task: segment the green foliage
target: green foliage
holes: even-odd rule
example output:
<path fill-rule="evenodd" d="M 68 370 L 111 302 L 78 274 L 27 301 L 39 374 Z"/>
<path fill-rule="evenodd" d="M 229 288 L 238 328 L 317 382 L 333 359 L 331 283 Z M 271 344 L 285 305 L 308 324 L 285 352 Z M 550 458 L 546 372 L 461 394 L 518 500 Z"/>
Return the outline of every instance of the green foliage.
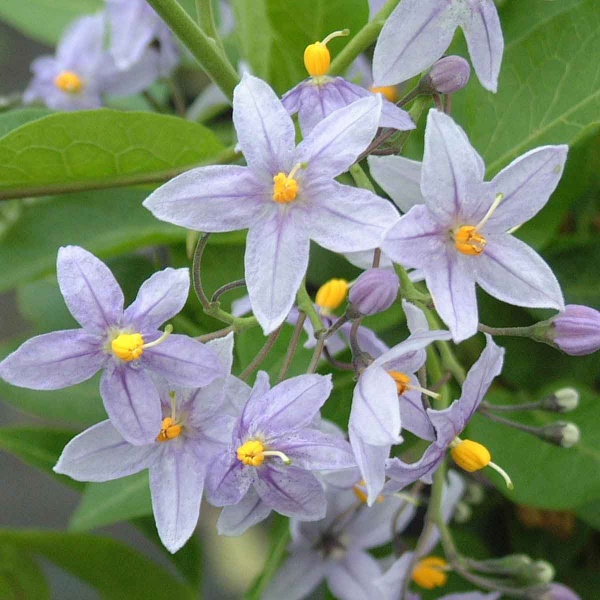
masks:
<path fill-rule="evenodd" d="M 5 600 L 25 600 L 29 599 L 42 600 L 50 600 L 50 591 L 42 570 L 28 553 L 9 544 L 0 544 L 0 599 Z"/>
<path fill-rule="evenodd" d="M 2 137 L 14 129 L 31 121 L 33 121 L 52 114 L 51 110 L 44 108 L 23 108 L 0 114 L 0 137 Z"/>

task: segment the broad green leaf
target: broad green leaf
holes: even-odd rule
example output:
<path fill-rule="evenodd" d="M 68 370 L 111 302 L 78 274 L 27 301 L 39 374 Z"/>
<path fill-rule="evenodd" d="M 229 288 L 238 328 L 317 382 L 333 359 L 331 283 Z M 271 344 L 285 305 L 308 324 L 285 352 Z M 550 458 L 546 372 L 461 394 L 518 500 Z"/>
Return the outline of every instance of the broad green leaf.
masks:
<path fill-rule="evenodd" d="M 2 137 L 11 131 L 31 121 L 33 121 L 52 114 L 51 110 L 43 108 L 23 108 L 0 114 L 0 137 Z"/>
<path fill-rule="evenodd" d="M 82 498 L 70 521 L 70 530 L 75 531 L 87 531 L 133 518 L 152 514 L 152 509 L 147 470 L 140 473 L 116 480 L 103 483 L 90 483 L 86 485 Z"/>
<path fill-rule="evenodd" d="M 77 17 L 102 9 L 104 3 L 100 0 L 3 0 L 0 4 L 0 18 L 32 39 L 52 45 L 58 41 L 65 28 Z"/>
<path fill-rule="evenodd" d="M 542 0 L 529 0 L 525 11 L 520 2 L 509 2 L 500 13 L 506 44 L 497 94 L 486 92 L 473 75 L 467 90 L 456 95 L 453 104 L 453 113 L 466 130 L 472 142 L 485 159 L 489 174 L 494 174 L 519 155 L 537 146 L 563 143 L 572 144 L 600 122 L 600 63 L 593 58 L 600 44 L 600 14 L 596 0 L 572 0 L 557 2 Z"/>
<path fill-rule="evenodd" d="M 491 421 L 480 415 L 476 415 L 469 424 L 466 434 L 462 436 L 482 443 L 489 448 L 493 460 L 508 472 L 514 483 L 514 491 L 507 491 L 502 480 L 489 469 L 485 472 L 496 484 L 501 492 L 517 503 L 539 508 L 558 510 L 573 508 L 600 499 L 600 416 L 598 412 L 598 398 L 592 392 L 578 387 L 581 394 L 581 403 L 578 409 L 559 418 L 555 415 L 538 411 L 528 414 L 516 413 L 513 418 L 526 425 L 541 426 L 560 420 L 567 420 L 578 425 L 581 431 L 581 441 L 571 448 L 566 449 L 546 443 L 534 436 Z M 485 399 L 491 403 L 508 404 L 514 401 L 514 395 L 500 391 L 490 393 Z"/>
<path fill-rule="evenodd" d="M 0 283 L 0 291 L 10 289 L 19 284 L 39 278 L 54 271 L 58 247 L 69 244 L 80 245 L 102 258 L 147 245 L 184 241 L 187 233 L 184 229 L 158 221 L 141 204 L 147 193 L 140 190 L 120 189 L 96 191 L 47 199 L 25 207 L 19 220 L 0 241 L 0 264 L 4 265 Z"/>
<path fill-rule="evenodd" d="M 238 38 L 242 54 L 251 67 L 252 73 L 256 76 L 267 80 L 269 73 L 269 66 L 271 57 L 272 37 L 272 32 L 267 13 L 266 0 L 233 0 L 232 4 L 235 13 L 236 23 L 235 34 Z"/>
<path fill-rule="evenodd" d="M 25 600 L 29 599 L 42 600 L 50 600 L 50 590 L 41 568 L 28 552 L 16 548 L 11 545 L 3 544 L 0 548 L 0 599 L 5 600 Z"/>
<path fill-rule="evenodd" d="M 600 531 L 600 500 L 597 501 L 577 507 L 575 511 L 576 515 L 582 520 L 591 526 Z"/>
<path fill-rule="evenodd" d="M 92 535 L 46 531 L 17 531 L 5 529 L 0 531 L 0 544 L 7 543 L 41 556 L 86 582 L 99 591 L 103 598 L 114 600 L 130 600 L 134 598 L 150 598 L 154 600 L 193 599 L 196 595 L 162 566 L 148 559 L 124 544 L 105 537 Z"/>
<path fill-rule="evenodd" d="M 218 154 L 224 148 L 211 131 L 201 125 L 175 117 L 144 112 L 123 112 L 107 109 L 53 114 L 22 126 L 0 139 L 0 197 L 11 197 L 12 191 L 21 196 L 28 190 L 38 194 L 54 190 L 65 191 L 115 185 L 134 184 L 151 176 L 157 180 L 166 179 L 183 169 L 204 162 Z"/>

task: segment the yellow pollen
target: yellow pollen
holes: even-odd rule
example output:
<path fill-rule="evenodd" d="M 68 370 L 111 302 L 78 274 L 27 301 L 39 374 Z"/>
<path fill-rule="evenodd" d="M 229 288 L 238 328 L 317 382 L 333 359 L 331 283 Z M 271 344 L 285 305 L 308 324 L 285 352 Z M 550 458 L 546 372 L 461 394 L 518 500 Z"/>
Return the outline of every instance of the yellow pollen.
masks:
<path fill-rule="evenodd" d="M 376 93 L 381 93 L 384 97 L 386 99 L 390 102 L 395 103 L 398 101 L 399 97 L 397 89 L 395 86 L 372 86 L 370 89 L 371 92 Z"/>
<path fill-rule="evenodd" d="M 459 228 L 454 234 L 455 246 L 458 251 L 467 255 L 479 255 L 483 252 L 487 242 L 486 238 L 478 232 L 476 227 L 464 225 Z"/>
<path fill-rule="evenodd" d="M 273 177 L 274 186 L 273 187 L 273 200 L 278 203 L 283 204 L 291 202 L 296 199 L 298 191 L 298 183 L 293 177 L 289 176 L 282 172 Z"/>
<path fill-rule="evenodd" d="M 409 386 L 410 382 L 410 378 L 405 374 L 401 372 L 395 371 L 390 371 L 386 372 L 392 377 L 396 384 L 398 395 L 404 394 L 407 390 Z"/>
<path fill-rule="evenodd" d="M 168 441 L 177 437 L 181 434 L 182 430 L 182 426 L 175 422 L 173 418 L 169 417 L 163 419 L 160 432 L 156 438 L 156 442 L 164 442 Z"/>
<path fill-rule="evenodd" d="M 320 287 L 316 294 L 315 301 L 318 306 L 325 309 L 333 310 L 339 307 L 345 300 L 348 292 L 348 282 L 343 279 L 331 279 Z"/>
<path fill-rule="evenodd" d="M 468 472 L 473 472 L 481 469 L 487 466 L 491 460 L 491 454 L 485 446 L 471 440 L 462 440 L 451 449 L 451 456 L 458 466 Z"/>
<path fill-rule="evenodd" d="M 412 577 L 413 581 L 422 588 L 430 590 L 435 588 L 444 586 L 448 578 L 447 570 L 448 564 L 443 558 L 432 556 L 423 559 L 418 562 L 413 572 Z"/>
<path fill-rule="evenodd" d="M 368 499 L 368 497 L 363 488 L 366 484 L 365 480 L 361 480 L 353 486 L 353 490 L 356 496 L 360 502 L 366 504 Z M 379 504 L 384 501 L 384 495 L 379 495 L 375 501 Z"/>
<path fill-rule="evenodd" d="M 75 73 L 71 71 L 63 71 L 55 77 L 54 82 L 55 86 L 62 91 L 71 94 L 79 93 L 83 87 L 83 80 Z"/>
<path fill-rule="evenodd" d="M 130 334 L 122 333 L 112 340 L 111 344 L 111 348 L 114 354 L 119 358 L 127 362 L 135 360 L 141 357 L 143 353 L 144 340 L 141 334 L 137 333 Z"/>
<path fill-rule="evenodd" d="M 307 46 L 304 52 L 304 62 L 306 69 L 310 76 L 315 77 L 321 77 L 325 75 L 329 68 L 331 60 L 331 56 L 326 44 L 333 38 L 349 35 L 349 30 L 336 31 L 330 34 L 323 40 Z"/>
<path fill-rule="evenodd" d="M 237 449 L 237 458 L 246 465 L 257 467 L 261 465 L 265 459 L 263 443 L 258 440 L 249 440 Z"/>

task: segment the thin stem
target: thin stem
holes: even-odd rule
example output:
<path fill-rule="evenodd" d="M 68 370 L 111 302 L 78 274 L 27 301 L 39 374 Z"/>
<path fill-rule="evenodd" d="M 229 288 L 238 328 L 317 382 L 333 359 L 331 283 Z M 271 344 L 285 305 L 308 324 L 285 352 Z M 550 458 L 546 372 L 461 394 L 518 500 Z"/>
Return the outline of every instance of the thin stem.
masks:
<path fill-rule="evenodd" d="M 218 44 L 222 52 L 224 52 L 223 44 L 217 30 L 214 19 L 212 5 L 212 0 L 196 0 L 196 10 L 198 22 L 203 32 Z"/>
<path fill-rule="evenodd" d="M 258 353 L 245 369 L 240 373 L 239 378 L 244 381 L 256 370 L 265 359 L 275 344 L 283 328 L 283 324 L 282 324 L 268 336 L 266 342 Z"/>
<path fill-rule="evenodd" d="M 538 429 L 533 427 L 528 426 L 505 418 L 494 414 L 485 409 L 480 407 L 478 411 L 479 413 L 493 421 L 537 436 L 538 434 Z"/>
<path fill-rule="evenodd" d="M 193 258 L 192 272 L 193 278 L 193 286 L 197 296 L 205 312 L 211 308 L 210 302 L 203 288 L 201 276 L 201 263 L 203 254 L 211 234 L 209 233 L 205 233 L 200 238 L 197 243 Z"/>
<path fill-rule="evenodd" d="M 394 266 L 396 274 L 398 275 L 400 282 L 400 292 L 401 296 L 410 302 L 428 305 L 431 301 L 431 297 L 427 294 L 421 293 L 411 280 L 405 268 L 399 264 L 395 264 Z"/>
<path fill-rule="evenodd" d="M 321 336 L 325 339 L 329 338 L 336 332 L 345 324 L 349 321 L 349 318 L 344 314 L 335 321 L 331 326 L 331 327 L 324 331 Z"/>
<path fill-rule="evenodd" d="M 196 337 L 197 340 L 203 343 L 224 337 L 233 331 L 233 327 L 231 325 L 222 329 L 206 334 Z"/>
<path fill-rule="evenodd" d="M 217 302 L 222 295 L 234 289 L 245 286 L 246 282 L 244 278 L 231 282 L 222 286 L 214 292 L 211 299 L 211 303 Z"/>
<path fill-rule="evenodd" d="M 517 412 L 522 411 L 539 410 L 543 408 L 540 402 L 533 402 L 511 405 L 499 405 L 491 404 L 485 401 L 483 401 L 479 407 L 487 410 L 491 410 L 497 412 Z"/>
<path fill-rule="evenodd" d="M 381 248 L 376 248 L 374 251 L 373 261 L 372 264 L 372 268 L 379 268 L 380 263 L 381 259 L 381 255 L 382 253 Z"/>
<path fill-rule="evenodd" d="M 325 328 L 321 319 L 315 308 L 313 303 L 306 289 L 305 281 L 303 281 L 297 293 L 297 301 L 298 309 L 306 314 L 310 321 L 313 327 L 315 337 L 318 339 Z"/>
<path fill-rule="evenodd" d="M 176 0 L 148 0 L 148 2 L 164 20 L 173 32 L 191 52 L 202 68 L 231 101 L 233 97 L 233 91 L 239 80 L 239 76 L 215 40 L 207 36 L 179 4 Z"/>
<path fill-rule="evenodd" d="M 520 327 L 493 328 L 480 323 L 477 328 L 481 332 L 487 333 L 493 336 L 508 336 L 532 338 L 535 339 L 533 332 L 534 326 Z"/>
<path fill-rule="evenodd" d="M 187 108 L 185 98 L 180 87 L 174 79 L 171 76 L 167 81 L 171 94 L 171 96 L 175 110 L 178 116 L 185 117 Z"/>
<path fill-rule="evenodd" d="M 353 356 L 353 362 L 356 368 L 361 355 L 362 355 L 362 350 L 358 342 L 358 330 L 361 324 L 362 318 L 358 318 L 352 322 L 352 324 L 349 336 L 350 344 Z"/>
<path fill-rule="evenodd" d="M 148 103 L 153 110 L 158 113 L 166 113 L 166 108 L 154 97 L 152 93 L 147 90 L 142 91 L 142 95 Z"/>
<path fill-rule="evenodd" d="M 307 370 L 307 373 L 310 374 L 315 372 L 317 368 L 319 360 L 323 351 L 325 343 L 325 339 L 320 337 L 317 341 L 313 354 L 311 361 Z"/>
<path fill-rule="evenodd" d="M 339 361 L 329 353 L 328 347 L 324 346 L 323 354 L 330 364 L 340 370 L 351 371 L 355 370 L 352 364 L 346 363 Z"/>
<path fill-rule="evenodd" d="M 303 312 L 299 312 L 299 314 L 284 360 L 278 375 L 277 381 L 278 383 L 284 380 L 289 369 L 298 345 L 300 336 L 301 335 L 306 318 L 306 314 Z"/>
<path fill-rule="evenodd" d="M 355 182 L 358 187 L 368 190 L 375 193 L 375 190 L 373 185 L 363 169 L 357 162 L 350 167 L 349 171 Z"/>

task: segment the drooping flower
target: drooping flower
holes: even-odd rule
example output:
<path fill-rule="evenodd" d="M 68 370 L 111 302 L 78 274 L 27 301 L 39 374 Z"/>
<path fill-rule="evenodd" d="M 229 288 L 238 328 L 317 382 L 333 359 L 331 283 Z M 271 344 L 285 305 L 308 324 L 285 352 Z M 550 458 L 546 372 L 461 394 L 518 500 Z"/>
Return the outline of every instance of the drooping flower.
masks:
<path fill-rule="evenodd" d="M 330 55 L 326 43 L 335 36 L 347 34 L 347 32 L 334 32 L 321 41 L 307 47 L 304 56 L 304 63 L 310 77 L 303 81 L 287 92 L 282 98 L 282 103 L 291 116 L 297 113 L 302 131 L 305 136 L 311 132 L 317 124 L 330 114 L 362 98 L 372 96 L 372 92 L 341 77 L 334 77 L 326 75 L 330 64 Z M 384 98 L 382 104 L 379 126 L 405 130 L 415 129 L 415 125 L 408 113 Z"/>
<path fill-rule="evenodd" d="M 153 510 L 160 539 L 170 552 L 176 552 L 192 534 L 198 520 L 206 470 L 217 452 L 229 443 L 235 420 L 229 409 L 244 402 L 251 390 L 247 386 L 229 374 L 232 359 L 233 333 L 226 338 L 207 343 L 219 355 L 223 372 L 228 374 L 203 387 L 196 389 L 173 389 L 164 382 L 159 382 L 162 422 L 155 432 L 155 439 L 146 445 L 133 445 L 127 442 L 108 420 L 91 427 L 74 438 L 65 448 L 54 470 L 80 481 L 103 482 L 123 477 L 149 468 Z"/>
<path fill-rule="evenodd" d="M 304 375 L 287 380 L 270 389 L 266 373 L 259 372 L 254 388 L 235 426 L 229 447 L 215 456 L 207 476 L 207 498 L 213 505 L 226 507 L 228 531 L 232 523 L 242 522 L 260 500 L 262 508 L 260 514 L 253 513 L 254 522 L 266 518 L 270 510 L 305 520 L 323 519 L 326 508 L 326 499 L 322 484 L 311 472 L 355 467 L 355 461 L 349 444 L 337 435 L 324 433 L 315 427 L 315 417 L 331 391 L 331 378 L 319 375 Z"/>
<path fill-rule="evenodd" d="M 293 122 L 270 87 L 259 79 L 246 75 L 235 89 L 233 117 L 240 145 L 249 166 L 209 166 L 192 170 L 163 185 L 145 200 L 144 205 L 159 219 L 197 230 L 214 233 L 249 228 L 245 261 L 246 282 L 254 313 L 266 334 L 277 328 L 289 314 L 296 293 L 307 268 L 310 239 L 335 252 L 363 250 L 378 247 L 388 228 L 399 218 L 392 205 L 369 191 L 339 184 L 333 179 L 348 169 L 376 133 L 382 102 L 376 97 L 362 99 L 328 117 L 296 147 Z"/>
<path fill-rule="evenodd" d="M 373 68 L 376 85 L 391 85 L 407 80 L 428 68 L 443 55 L 451 42 L 457 26 L 463 29 L 474 68 L 482 85 L 490 91 L 496 92 L 504 45 L 499 17 L 493 0 L 403 0 L 393 11 L 383 27 L 374 51 Z"/>
<path fill-rule="evenodd" d="M 512 231 L 536 214 L 545 204 L 558 183 L 566 158 L 567 146 L 548 146 L 537 148 L 516 159 L 489 182 L 483 182 L 484 166 L 481 158 L 470 144 L 463 130 L 448 116 L 432 108 L 427 119 L 424 157 L 421 169 L 421 188 L 424 204 L 415 204 L 389 232 L 382 246 L 383 251 L 393 260 L 405 266 L 422 270 L 438 312 L 458 343 L 477 332 L 478 316 L 475 288 L 476 282 L 489 294 L 507 302 L 521 306 L 564 309 L 563 297 L 558 282 L 547 264 L 528 246 L 511 235 Z M 372 157 L 370 163 L 374 177 L 389 193 L 398 188 L 405 173 L 410 173 L 412 182 L 418 166 L 399 157 L 386 157 L 385 170 L 377 168 L 378 160 Z M 388 178 L 395 171 L 396 182 L 392 184 Z M 408 201 L 416 201 L 415 194 Z"/>
<path fill-rule="evenodd" d="M 421 395 L 423 391 L 415 374 L 426 361 L 425 347 L 435 340 L 450 339 L 448 331 L 430 331 L 423 311 L 403 300 L 403 307 L 407 316 L 410 337 L 381 355 L 362 372 L 354 390 L 349 425 L 349 436 L 368 495 L 369 505 L 373 504 L 384 485 L 385 475 L 385 465 L 392 445 L 402 443 L 401 429 L 405 428 L 424 439 L 434 440 L 433 428 L 422 404 Z"/>
<path fill-rule="evenodd" d="M 398 458 L 388 459 L 386 466 L 386 475 L 391 478 L 384 487 L 389 491 L 398 491 L 419 479 L 427 483 L 432 483 L 432 475 L 444 458 L 448 448 L 454 460 L 460 467 L 470 472 L 489 466 L 501 473 L 508 485 L 512 487 L 510 480 L 504 471 L 491 461 L 491 455 L 484 445 L 467 439 L 461 440 L 459 436 L 483 399 L 495 377 L 500 373 L 503 363 L 504 349 L 497 346 L 487 334 L 487 344 L 480 357 L 470 370 L 463 385 L 461 397 L 448 408 L 440 411 L 427 409 L 427 414 L 435 431 L 435 440 L 425 451 L 422 457 L 416 463 L 406 464 Z"/>
<path fill-rule="evenodd" d="M 100 392 L 108 415 L 113 425 L 125 439 L 134 444 L 147 444 L 154 440 L 161 422 L 161 407 L 156 387 L 148 372 L 160 375 L 174 385 L 193 388 L 207 385 L 221 374 L 221 368 L 214 352 L 196 340 L 182 335 L 169 335 L 170 330 L 159 331 L 159 326 L 181 310 L 187 299 L 189 287 L 189 269 L 166 269 L 155 274 L 142 285 L 135 301 L 125 311 L 123 292 L 107 266 L 88 251 L 76 246 L 67 246 L 59 250 L 57 262 L 58 283 L 68 308 L 83 328 L 48 333 L 30 339 L 0 363 L 0 376 L 13 385 L 41 390 L 61 389 L 89 379 L 100 369 L 104 369 L 100 385 Z"/>

